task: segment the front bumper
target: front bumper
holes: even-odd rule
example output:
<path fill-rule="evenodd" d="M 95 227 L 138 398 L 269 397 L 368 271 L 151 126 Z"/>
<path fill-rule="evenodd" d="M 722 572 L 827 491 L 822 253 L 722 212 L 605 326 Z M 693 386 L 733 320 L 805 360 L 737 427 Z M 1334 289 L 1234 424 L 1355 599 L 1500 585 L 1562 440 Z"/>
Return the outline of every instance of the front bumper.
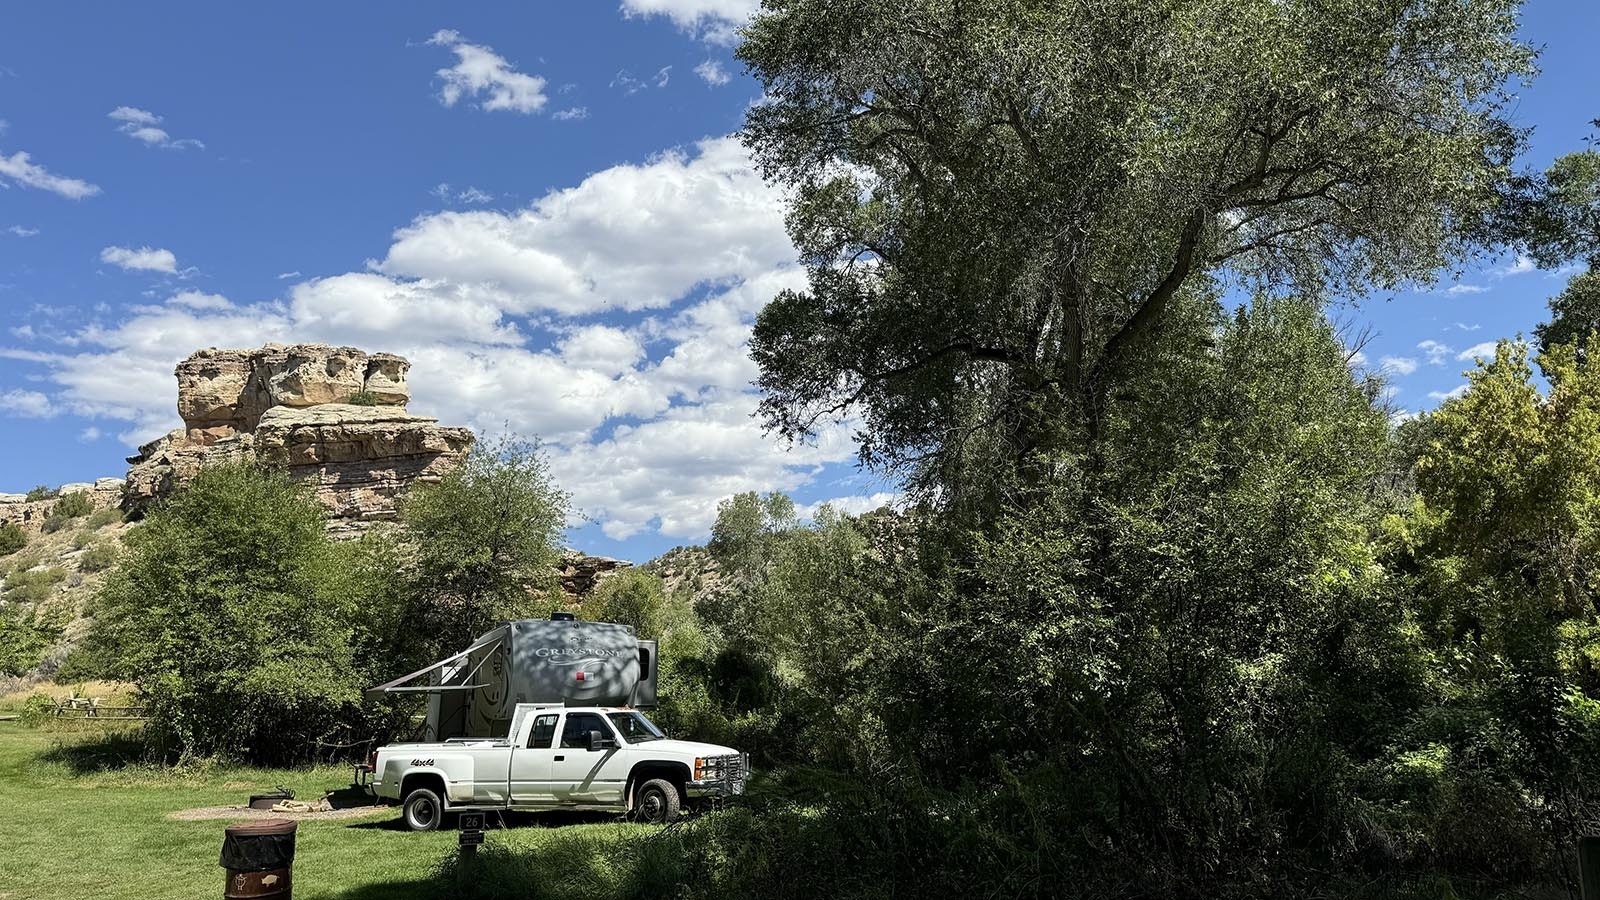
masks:
<path fill-rule="evenodd" d="M 696 766 L 696 777 L 685 785 L 687 797 L 694 798 L 736 796 L 744 793 L 749 770 L 747 753 L 707 758 L 704 766 Z"/>

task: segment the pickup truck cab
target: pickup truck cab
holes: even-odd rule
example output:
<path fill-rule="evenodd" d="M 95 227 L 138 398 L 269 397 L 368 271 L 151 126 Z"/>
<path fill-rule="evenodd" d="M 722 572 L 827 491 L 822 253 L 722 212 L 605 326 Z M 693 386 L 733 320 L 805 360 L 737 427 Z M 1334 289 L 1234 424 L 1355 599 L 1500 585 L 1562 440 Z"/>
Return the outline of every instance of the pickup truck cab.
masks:
<path fill-rule="evenodd" d="M 639 711 L 626 707 L 571 707 L 558 704 L 518 704 L 506 738 L 458 738 L 442 742 L 393 744 L 378 748 L 371 763 L 374 794 L 380 799 L 401 803 L 404 823 L 416 832 L 438 829 L 445 813 L 466 810 L 577 810 L 631 812 L 646 823 L 672 822 L 687 804 L 744 792 L 748 756 L 728 747 L 669 739 Z"/>

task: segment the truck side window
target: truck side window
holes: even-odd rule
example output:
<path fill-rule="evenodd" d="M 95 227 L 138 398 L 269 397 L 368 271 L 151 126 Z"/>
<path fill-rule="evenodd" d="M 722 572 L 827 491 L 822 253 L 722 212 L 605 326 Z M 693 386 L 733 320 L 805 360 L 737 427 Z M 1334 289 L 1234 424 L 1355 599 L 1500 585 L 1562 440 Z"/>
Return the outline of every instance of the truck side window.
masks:
<path fill-rule="evenodd" d="M 609 737 L 611 732 L 599 715 L 591 713 L 574 713 L 567 716 L 561 739 L 561 748 L 588 749 L 588 732 L 597 731 Z"/>
<path fill-rule="evenodd" d="M 528 748 L 550 748 L 554 736 L 557 718 L 555 714 L 537 716 L 533 723 L 528 743 Z"/>

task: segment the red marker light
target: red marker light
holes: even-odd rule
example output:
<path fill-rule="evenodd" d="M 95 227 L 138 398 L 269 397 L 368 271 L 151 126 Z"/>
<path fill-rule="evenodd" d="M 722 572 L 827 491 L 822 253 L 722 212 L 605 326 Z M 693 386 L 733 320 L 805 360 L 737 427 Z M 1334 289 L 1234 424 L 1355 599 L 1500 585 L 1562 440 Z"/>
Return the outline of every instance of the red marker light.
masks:
<path fill-rule="evenodd" d="M 588 673 L 579 670 L 576 674 L 576 680 L 581 681 L 585 681 Z"/>

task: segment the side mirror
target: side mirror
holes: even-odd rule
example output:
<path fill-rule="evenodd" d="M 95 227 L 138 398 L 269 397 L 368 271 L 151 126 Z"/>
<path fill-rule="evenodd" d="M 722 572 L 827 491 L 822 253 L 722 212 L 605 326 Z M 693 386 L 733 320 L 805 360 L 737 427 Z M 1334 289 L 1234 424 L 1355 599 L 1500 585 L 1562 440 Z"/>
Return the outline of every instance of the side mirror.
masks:
<path fill-rule="evenodd" d="M 615 739 L 605 736 L 602 732 L 595 730 L 588 731 L 588 740 L 589 744 L 588 748 L 591 752 L 603 750 L 616 749 L 618 745 Z"/>

